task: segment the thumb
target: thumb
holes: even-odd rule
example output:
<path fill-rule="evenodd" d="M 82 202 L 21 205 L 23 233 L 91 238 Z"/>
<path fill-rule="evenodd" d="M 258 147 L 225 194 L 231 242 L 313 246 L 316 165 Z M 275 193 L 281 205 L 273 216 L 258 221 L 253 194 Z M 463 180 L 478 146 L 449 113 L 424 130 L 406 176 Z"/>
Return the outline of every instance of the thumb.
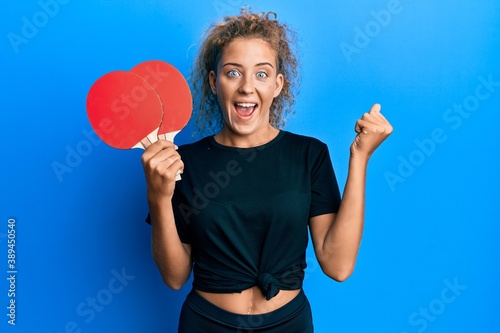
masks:
<path fill-rule="evenodd" d="M 370 114 L 379 113 L 380 113 L 381 107 L 381 105 L 377 103 L 375 104 L 371 107 L 371 108 L 369 112 Z"/>

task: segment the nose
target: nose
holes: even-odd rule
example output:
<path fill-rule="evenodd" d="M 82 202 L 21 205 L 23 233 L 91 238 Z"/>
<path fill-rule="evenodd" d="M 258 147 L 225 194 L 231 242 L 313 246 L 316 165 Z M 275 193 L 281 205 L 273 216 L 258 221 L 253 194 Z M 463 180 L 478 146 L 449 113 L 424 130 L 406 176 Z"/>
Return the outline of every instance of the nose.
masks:
<path fill-rule="evenodd" d="M 252 76 L 246 75 L 242 78 L 241 84 L 238 90 L 239 90 L 240 93 L 245 94 L 249 94 L 253 92 L 254 90 L 254 84 Z"/>

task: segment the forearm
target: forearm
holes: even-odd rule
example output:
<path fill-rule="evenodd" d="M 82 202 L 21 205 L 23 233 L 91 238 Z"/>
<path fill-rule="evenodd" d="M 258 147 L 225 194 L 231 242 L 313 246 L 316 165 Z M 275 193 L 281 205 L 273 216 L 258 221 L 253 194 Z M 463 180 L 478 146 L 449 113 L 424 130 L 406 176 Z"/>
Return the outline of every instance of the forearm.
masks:
<path fill-rule="evenodd" d="M 188 280 L 191 270 L 191 260 L 190 255 L 179 239 L 173 213 L 170 199 L 157 200 L 149 198 L 150 213 L 152 224 L 152 251 L 153 257 L 165 283 L 173 289 L 179 289 Z"/>
<path fill-rule="evenodd" d="M 366 175 L 368 160 L 377 147 L 392 133 L 393 129 L 390 124 L 380 112 L 380 104 L 374 104 L 368 113 L 364 113 L 362 117 L 356 121 L 355 130 L 357 134 L 350 148 L 351 156 L 349 163 L 348 175 L 342 200 L 337 214 L 327 214 L 313 218 L 315 245 L 315 250 L 321 265 L 326 274 L 337 280 L 343 281 L 352 273 L 355 265 L 363 231 L 364 220 Z"/>
<path fill-rule="evenodd" d="M 355 156 L 351 156 L 349 163 L 348 175 L 342 200 L 337 214 L 325 236 L 322 252 L 324 255 L 329 267 L 332 267 L 333 274 L 337 275 L 339 280 L 344 280 L 353 272 L 362 236 L 364 221 L 365 199 L 366 172 L 367 168 L 368 158 Z"/>

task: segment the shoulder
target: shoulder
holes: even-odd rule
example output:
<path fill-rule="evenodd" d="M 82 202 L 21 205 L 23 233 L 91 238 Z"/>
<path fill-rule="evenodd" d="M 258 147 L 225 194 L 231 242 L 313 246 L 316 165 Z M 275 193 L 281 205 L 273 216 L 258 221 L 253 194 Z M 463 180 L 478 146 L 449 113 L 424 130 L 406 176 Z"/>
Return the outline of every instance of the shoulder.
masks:
<path fill-rule="evenodd" d="M 283 137 L 284 141 L 296 147 L 304 147 L 315 150 L 320 150 L 327 149 L 327 145 L 325 143 L 318 139 L 310 136 L 302 135 L 286 131 L 285 132 Z"/>
<path fill-rule="evenodd" d="M 178 149 L 178 153 L 180 154 L 182 160 L 186 163 L 191 164 L 196 162 L 197 163 L 204 160 L 211 159 L 213 155 L 213 149 L 211 149 L 211 145 L 208 136 L 197 141 L 189 143 L 180 144 Z"/>
<path fill-rule="evenodd" d="M 206 150 L 210 148 L 210 142 L 209 137 L 205 137 L 195 142 L 187 143 L 179 145 L 179 153 L 190 153 L 194 152 L 195 153 L 200 152 Z"/>

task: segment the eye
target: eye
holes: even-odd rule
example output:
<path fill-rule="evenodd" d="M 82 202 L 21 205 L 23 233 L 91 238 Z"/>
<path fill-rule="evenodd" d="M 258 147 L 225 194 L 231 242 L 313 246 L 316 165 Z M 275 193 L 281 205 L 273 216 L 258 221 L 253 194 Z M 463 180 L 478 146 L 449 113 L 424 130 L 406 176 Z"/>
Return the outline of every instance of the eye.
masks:
<path fill-rule="evenodd" d="M 227 74 L 227 76 L 232 77 L 236 77 L 240 76 L 240 73 L 236 70 L 230 70 Z"/>
<path fill-rule="evenodd" d="M 263 71 L 259 71 L 261 72 L 257 72 L 256 76 L 258 77 L 256 78 L 263 79 L 268 77 L 268 74 L 265 72 Z"/>

